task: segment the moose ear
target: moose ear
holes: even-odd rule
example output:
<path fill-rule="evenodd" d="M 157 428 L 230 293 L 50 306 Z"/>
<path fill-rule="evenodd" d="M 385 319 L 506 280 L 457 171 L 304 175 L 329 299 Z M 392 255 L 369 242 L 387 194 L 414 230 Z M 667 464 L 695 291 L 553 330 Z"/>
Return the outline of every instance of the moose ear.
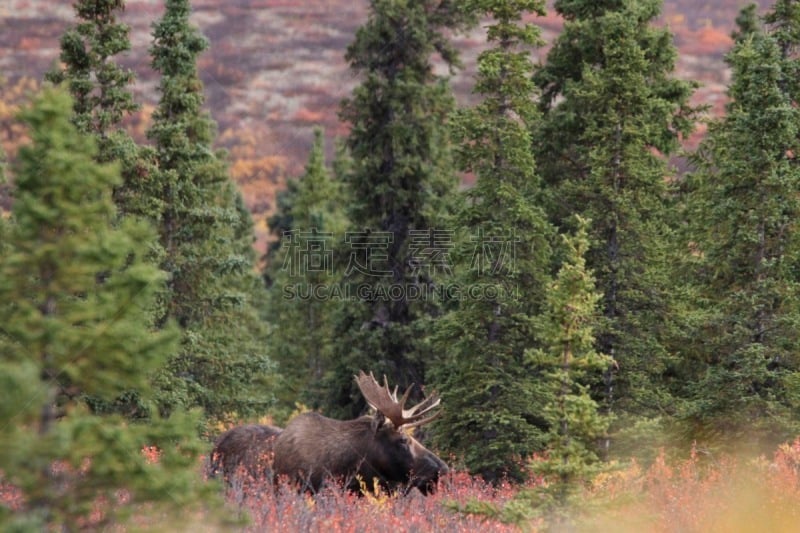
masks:
<path fill-rule="evenodd" d="M 381 429 L 385 422 L 385 416 L 381 412 L 377 412 L 373 417 L 372 421 L 371 426 L 373 433 L 377 433 Z"/>

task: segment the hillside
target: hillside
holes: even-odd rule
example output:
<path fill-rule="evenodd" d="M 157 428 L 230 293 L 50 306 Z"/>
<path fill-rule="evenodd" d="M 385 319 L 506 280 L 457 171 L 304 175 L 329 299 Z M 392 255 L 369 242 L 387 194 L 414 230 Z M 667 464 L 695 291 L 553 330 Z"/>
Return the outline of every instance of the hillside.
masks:
<path fill-rule="evenodd" d="M 211 42 L 210 50 L 202 58 L 200 68 L 206 87 L 208 108 L 219 125 L 219 144 L 230 151 L 232 175 L 238 182 L 255 217 L 261 247 L 266 237 L 265 215 L 273 209 L 275 192 L 302 169 L 311 143 L 313 126 L 324 125 L 328 139 L 347 132 L 337 117 L 337 105 L 357 81 L 344 64 L 343 54 L 355 31 L 366 17 L 367 1 L 330 0 L 194 0 L 194 19 Z M 73 19 L 71 2 L 46 0 L 4 0 L 0 6 L 0 76 L 6 80 L 0 87 L 0 141 L 11 156 L 23 133 L 11 124 L 14 109 L 36 85 L 58 56 L 59 36 Z M 663 22 L 673 30 L 680 53 L 678 75 L 702 82 L 695 101 L 710 104 L 716 113 L 722 109 L 727 72 L 722 57 L 731 44 L 729 36 L 737 11 L 748 2 L 740 0 L 719 0 L 713 5 L 682 0 L 665 0 Z M 156 77 L 149 66 L 150 25 L 162 13 L 160 0 L 128 0 L 124 21 L 132 27 L 133 50 L 122 62 L 137 72 L 138 80 L 135 90 L 143 111 L 128 126 L 141 139 L 156 100 Z M 474 61 L 484 39 L 480 27 L 468 35 L 457 36 L 466 69 L 453 80 L 460 100 L 468 100 Z M 540 20 L 546 41 L 557 35 L 561 21 L 552 15 Z M 772 2 L 760 0 L 763 9 Z"/>

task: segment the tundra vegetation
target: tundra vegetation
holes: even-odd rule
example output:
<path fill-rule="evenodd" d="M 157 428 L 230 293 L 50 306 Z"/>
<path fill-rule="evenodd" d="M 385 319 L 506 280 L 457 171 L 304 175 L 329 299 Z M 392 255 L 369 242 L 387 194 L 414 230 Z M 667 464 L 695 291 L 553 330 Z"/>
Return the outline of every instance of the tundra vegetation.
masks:
<path fill-rule="evenodd" d="M 305 173 L 289 184 L 268 222 L 275 238 L 260 266 L 253 248 L 253 223 L 231 178 L 205 104 L 198 59 L 209 44 L 190 20 L 190 0 L 167 0 L 153 25 L 149 53 L 159 78 L 155 111 L 138 138 L 125 125 L 137 105 L 122 54 L 131 49 L 121 0 L 76 0 L 76 24 L 62 36 L 60 59 L 10 130 L 21 147 L 0 160 L 0 176 L 9 192 L 0 219 L 0 524 L 3 530 L 58 530 L 135 528 L 223 527 L 238 515 L 260 530 L 541 530 L 790 531 L 800 520 L 800 273 L 799 75 L 800 2 L 779 0 L 768 10 L 742 9 L 727 57 L 731 75 L 724 115 L 702 118 L 708 127 L 699 147 L 680 153 L 681 143 L 701 119 L 692 82 L 675 78 L 676 53 L 669 30 L 658 23 L 659 0 L 556 0 L 551 8 L 565 21 L 560 36 L 545 44 L 536 22 L 548 7 L 542 0 L 370 0 L 367 19 L 345 52 L 358 85 L 340 107 L 345 135 L 329 168 L 319 132 Z M 457 106 L 447 76 L 461 66 L 450 36 L 481 21 L 486 36 L 469 105 Z M 545 61 L 535 64 L 530 52 L 550 44 Z"/>

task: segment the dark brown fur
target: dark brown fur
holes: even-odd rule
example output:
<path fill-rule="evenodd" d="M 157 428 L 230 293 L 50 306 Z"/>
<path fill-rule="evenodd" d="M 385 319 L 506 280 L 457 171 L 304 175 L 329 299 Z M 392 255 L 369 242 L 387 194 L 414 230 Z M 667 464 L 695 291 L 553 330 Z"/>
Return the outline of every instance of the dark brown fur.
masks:
<path fill-rule="evenodd" d="M 439 476 L 449 471 L 447 465 L 413 438 L 402 431 L 398 431 L 383 415 L 365 416 L 349 421 L 339 421 L 314 413 L 304 413 L 292 419 L 274 443 L 274 473 L 278 476 L 284 475 L 311 491 L 318 491 L 327 478 L 334 478 L 353 490 L 359 490 L 359 479 L 371 490 L 374 478 L 386 490 L 419 488 L 424 494 L 434 490 Z"/>
<path fill-rule="evenodd" d="M 281 428 L 265 425 L 245 425 L 232 428 L 219 436 L 215 443 L 211 456 L 209 474 L 212 478 L 222 473 L 227 483 L 231 483 L 237 471 L 245 474 L 251 479 L 255 480 L 271 478 L 271 467 L 273 459 L 273 449 L 276 439 L 282 432 Z"/>

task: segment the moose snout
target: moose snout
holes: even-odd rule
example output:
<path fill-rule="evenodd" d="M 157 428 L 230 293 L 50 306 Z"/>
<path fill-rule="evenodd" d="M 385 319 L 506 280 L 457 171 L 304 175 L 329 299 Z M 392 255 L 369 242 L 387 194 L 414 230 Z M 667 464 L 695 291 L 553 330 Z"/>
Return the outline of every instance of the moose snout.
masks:
<path fill-rule="evenodd" d="M 418 461 L 417 468 L 417 472 L 419 476 L 429 479 L 437 479 L 439 475 L 447 474 L 449 471 L 449 466 L 440 459 L 434 455 L 430 454 L 422 458 Z"/>
<path fill-rule="evenodd" d="M 432 469 L 434 471 L 437 473 L 437 477 L 439 476 L 448 474 L 450 470 L 447 464 L 439 458 L 434 456 L 432 459 L 434 465 Z"/>
<path fill-rule="evenodd" d="M 448 473 L 449 469 L 448 465 L 436 456 L 432 454 L 419 458 L 417 465 L 415 479 L 412 485 L 418 488 L 425 495 L 435 492 L 439 477 Z"/>

